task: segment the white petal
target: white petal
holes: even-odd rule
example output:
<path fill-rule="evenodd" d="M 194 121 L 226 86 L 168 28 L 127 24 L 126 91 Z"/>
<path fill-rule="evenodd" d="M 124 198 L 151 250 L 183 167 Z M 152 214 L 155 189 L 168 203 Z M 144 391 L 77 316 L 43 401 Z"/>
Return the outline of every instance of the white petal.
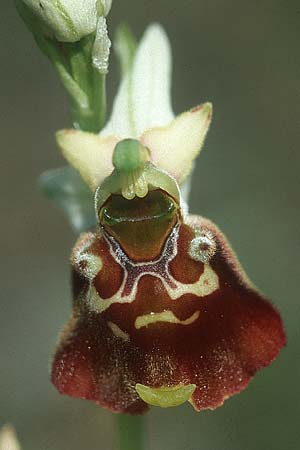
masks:
<path fill-rule="evenodd" d="M 175 177 L 180 185 L 191 171 L 193 161 L 199 153 L 203 145 L 211 121 L 212 111 L 212 104 L 206 103 L 180 115 L 166 127 L 157 127 L 149 130 L 144 133 L 141 139 L 142 144 L 146 146 L 151 152 L 151 159 L 156 166 L 165 170 L 170 174 Z"/>
<path fill-rule="evenodd" d="M 100 134 L 102 136 L 115 135 L 121 138 L 136 138 L 135 126 L 133 118 L 133 114 L 132 93 L 131 86 L 132 82 L 131 75 L 129 72 L 121 82 L 118 92 L 114 100 L 113 108 L 111 116 L 108 123 L 102 130 Z"/>
<path fill-rule="evenodd" d="M 147 129 L 156 126 L 163 126 L 170 122 L 174 117 L 172 110 L 170 93 L 171 85 L 171 51 L 169 41 L 162 27 L 154 23 L 148 27 L 139 45 L 134 61 L 132 71 L 125 76 L 121 83 L 120 88 L 115 99 L 111 117 L 106 127 L 102 130 L 101 135 L 115 134 L 122 138 L 137 138 Z"/>
<path fill-rule="evenodd" d="M 77 130 L 63 130 L 58 132 L 56 136 L 58 145 L 62 151 L 63 155 L 70 164 L 72 166 L 79 172 L 84 181 L 88 184 L 92 191 L 95 191 L 98 185 L 113 171 L 112 158 L 113 151 L 118 141 L 118 140 L 115 136 L 101 137 L 97 135 Z"/>
<path fill-rule="evenodd" d="M 21 448 L 18 442 L 14 429 L 9 425 L 5 425 L 0 431 L 0 450 L 21 450 Z"/>
<path fill-rule="evenodd" d="M 147 29 L 138 48 L 133 69 L 133 88 L 134 118 L 137 136 L 139 136 L 147 129 L 156 126 L 163 126 L 169 123 L 174 117 L 171 105 L 171 97 L 170 93 L 171 87 L 171 73 L 172 67 L 170 43 L 166 34 L 160 25 L 154 24 Z"/>

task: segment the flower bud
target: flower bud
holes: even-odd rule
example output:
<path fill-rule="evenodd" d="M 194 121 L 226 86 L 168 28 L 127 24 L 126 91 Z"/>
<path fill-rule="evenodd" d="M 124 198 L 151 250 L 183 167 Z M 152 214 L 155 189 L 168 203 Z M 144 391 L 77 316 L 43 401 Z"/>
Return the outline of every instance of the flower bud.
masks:
<path fill-rule="evenodd" d="M 47 25 L 49 29 L 55 36 L 57 40 L 64 42 L 75 42 L 79 40 L 83 37 L 95 31 L 96 29 L 99 16 L 106 16 L 110 9 L 112 0 L 27 0 L 23 0 L 28 7 Z"/>

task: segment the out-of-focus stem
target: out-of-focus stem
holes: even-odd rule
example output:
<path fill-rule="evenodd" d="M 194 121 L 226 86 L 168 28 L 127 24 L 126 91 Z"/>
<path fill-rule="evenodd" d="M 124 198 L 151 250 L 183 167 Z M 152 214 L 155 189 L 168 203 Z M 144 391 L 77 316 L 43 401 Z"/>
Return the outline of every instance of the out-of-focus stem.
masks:
<path fill-rule="evenodd" d="M 130 416 L 119 414 L 116 419 L 118 429 L 119 433 L 119 450 L 144 450 L 145 426 L 145 420 L 143 416 Z"/>
<path fill-rule="evenodd" d="M 95 121 L 98 128 L 98 132 L 104 127 L 106 120 L 107 107 L 106 86 L 106 74 L 101 74 L 97 69 L 93 69 L 93 80 L 94 90 L 93 99 L 94 109 Z"/>
<path fill-rule="evenodd" d="M 106 119 L 106 94 L 105 79 L 106 75 L 101 74 L 97 73 L 99 74 L 94 74 L 93 81 L 93 88 L 89 97 L 88 98 L 88 108 L 83 107 L 76 102 L 72 101 L 72 115 L 73 119 L 74 127 L 88 132 L 97 133 L 102 129 L 105 123 Z"/>

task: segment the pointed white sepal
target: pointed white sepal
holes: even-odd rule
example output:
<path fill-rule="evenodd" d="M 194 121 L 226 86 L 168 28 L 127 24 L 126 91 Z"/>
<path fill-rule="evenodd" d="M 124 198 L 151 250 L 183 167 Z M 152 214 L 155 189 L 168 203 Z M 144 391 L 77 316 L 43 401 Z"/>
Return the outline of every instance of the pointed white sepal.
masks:
<path fill-rule="evenodd" d="M 147 29 L 138 47 L 134 60 L 132 69 L 125 76 L 122 81 L 114 102 L 111 117 L 105 128 L 101 132 L 102 137 L 109 134 L 117 135 L 121 138 L 138 138 L 146 129 L 158 126 L 163 126 L 169 123 L 174 117 L 171 104 L 171 50 L 169 41 L 162 27 L 157 24 L 152 24 Z"/>
<path fill-rule="evenodd" d="M 165 170 L 175 178 L 180 185 L 184 181 L 191 171 L 193 161 L 198 155 L 203 145 L 211 121 L 212 111 L 212 107 L 211 103 L 205 103 L 195 108 L 176 117 L 168 126 L 152 128 L 144 133 L 140 140 L 142 144 L 150 150 L 152 162 L 158 167 Z"/>
<path fill-rule="evenodd" d="M 57 143 L 61 150 L 64 157 L 80 174 L 83 179 L 94 192 L 97 187 L 113 170 L 112 159 L 113 151 L 118 141 L 118 139 L 114 136 L 102 137 L 92 133 L 89 133 L 77 130 L 61 130 L 56 135 Z"/>
<path fill-rule="evenodd" d="M 17 439 L 15 431 L 13 427 L 9 425 L 4 425 L 0 431 L 0 450 L 21 450 L 21 448 Z"/>
<path fill-rule="evenodd" d="M 137 136 L 139 136 L 147 129 L 157 126 L 163 126 L 169 123 L 174 117 L 171 102 L 171 75 L 172 68 L 171 47 L 167 36 L 163 28 L 159 24 L 154 24 L 149 26 L 144 35 L 138 48 L 134 62 L 132 82 L 133 80 L 134 107 L 135 123 Z"/>

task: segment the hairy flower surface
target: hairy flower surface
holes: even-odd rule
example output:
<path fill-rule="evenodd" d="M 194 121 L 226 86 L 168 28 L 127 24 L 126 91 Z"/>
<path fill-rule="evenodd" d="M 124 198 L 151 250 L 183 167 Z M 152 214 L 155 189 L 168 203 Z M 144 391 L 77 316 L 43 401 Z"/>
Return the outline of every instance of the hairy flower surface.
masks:
<path fill-rule="evenodd" d="M 90 400 L 115 412 L 135 414 L 143 413 L 152 405 L 167 407 L 189 401 L 197 411 L 217 408 L 230 396 L 243 390 L 257 371 L 271 363 L 285 343 L 285 335 L 279 313 L 249 282 L 227 241 L 215 225 L 202 217 L 187 215 L 182 203 L 179 187 L 191 172 L 193 160 L 201 149 L 211 119 L 211 105 L 206 104 L 174 118 L 170 104 L 170 57 L 167 39 L 159 26 L 152 26 L 146 33 L 138 49 L 132 68 L 121 83 L 110 120 L 100 136 L 73 130 L 58 132 L 58 142 L 65 156 L 95 193 L 95 205 L 98 227 L 96 232 L 82 234 L 74 247 L 71 259 L 73 278 L 73 314 L 60 339 L 52 365 L 52 381 L 61 393 Z"/>

